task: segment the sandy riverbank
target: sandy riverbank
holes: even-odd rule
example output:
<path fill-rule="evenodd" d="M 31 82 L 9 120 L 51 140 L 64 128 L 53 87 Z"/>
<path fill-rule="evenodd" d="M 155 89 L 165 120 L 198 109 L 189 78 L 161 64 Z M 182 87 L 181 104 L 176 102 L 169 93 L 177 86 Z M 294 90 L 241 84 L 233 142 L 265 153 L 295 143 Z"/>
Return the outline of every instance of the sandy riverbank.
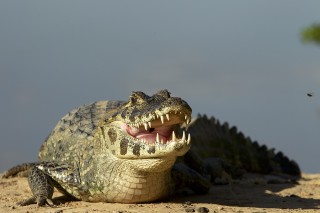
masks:
<path fill-rule="evenodd" d="M 303 178 L 296 184 L 266 184 L 262 181 L 257 181 L 260 177 L 255 177 L 250 181 L 244 181 L 230 185 L 213 186 L 209 194 L 200 196 L 191 195 L 187 196 L 175 196 L 164 201 L 145 204 L 133 204 L 91 203 L 79 201 L 72 201 L 64 200 L 62 196 L 56 191 L 54 195 L 56 203 L 61 203 L 58 207 L 54 208 L 50 207 L 43 207 L 39 208 L 35 205 L 21 207 L 15 205 L 15 203 L 27 198 L 31 195 L 26 178 L 19 177 L 8 179 L 0 179 L 0 212 L 4 212 L 8 213 L 13 212 L 23 213 L 42 212 L 60 213 L 83 212 L 121 212 L 125 213 L 144 212 L 198 212 L 206 209 L 210 212 L 260 212 L 320 212 L 320 174 L 303 174 Z"/>

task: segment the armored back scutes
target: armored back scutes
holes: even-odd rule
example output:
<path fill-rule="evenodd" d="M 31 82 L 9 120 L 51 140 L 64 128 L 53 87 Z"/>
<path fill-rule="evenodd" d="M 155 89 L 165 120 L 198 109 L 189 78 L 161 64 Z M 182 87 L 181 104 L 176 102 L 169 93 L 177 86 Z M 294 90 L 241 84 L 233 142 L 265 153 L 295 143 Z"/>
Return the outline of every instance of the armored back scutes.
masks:
<path fill-rule="evenodd" d="M 196 119 L 193 121 L 188 129 L 192 137 L 192 145 L 191 149 L 202 158 L 215 157 L 223 159 L 230 164 L 244 169 L 249 172 L 254 172 L 268 174 L 266 173 L 287 174 L 297 176 L 301 175 L 300 169 L 297 163 L 287 157 L 281 152 L 276 152 L 274 148 L 269 149 L 266 145 L 261 145 L 257 142 L 246 136 L 234 126 L 230 127 L 228 123 L 226 122 L 222 124 L 214 117 L 209 118 L 205 115 L 198 115 Z"/>

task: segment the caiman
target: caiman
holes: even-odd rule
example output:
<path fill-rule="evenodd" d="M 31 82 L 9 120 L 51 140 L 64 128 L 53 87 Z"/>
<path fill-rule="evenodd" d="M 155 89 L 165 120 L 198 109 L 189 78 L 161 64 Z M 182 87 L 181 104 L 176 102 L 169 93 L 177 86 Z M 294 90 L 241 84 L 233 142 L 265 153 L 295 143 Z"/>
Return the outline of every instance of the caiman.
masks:
<path fill-rule="evenodd" d="M 33 194 L 31 198 L 17 203 L 21 205 L 27 205 L 35 203 L 40 206 L 47 204 L 53 205 L 52 199 L 54 188 L 66 195 L 80 200 L 92 202 L 107 202 L 134 203 L 149 202 L 165 198 L 182 188 L 188 188 L 197 193 L 207 193 L 215 179 L 223 173 L 227 173 L 235 177 L 241 175 L 243 171 L 286 174 L 298 177 L 301 173 L 298 165 L 280 153 L 275 153 L 273 149 L 268 149 L 247 138 L 234 127 L 230 128 L 227 124 L 220 125 L 218 121 L 213 118 L 209 119 L 205 116 L 199 116 L 191 121 L 191 108 L 186 101 L 178 97 L 172 97 L 167 90 L 161 90 L 150 97 L 142 92 L 133 92 L 127 101 L 98 101 L 91 104 L 81 106 L 69 112 L 58 122 L 49 136 L 45 140 L 40 149 L 38 162 L 22 164 L 12 168 L 4 173 L 5 178 L 27 170 L 29 185 Z"/>

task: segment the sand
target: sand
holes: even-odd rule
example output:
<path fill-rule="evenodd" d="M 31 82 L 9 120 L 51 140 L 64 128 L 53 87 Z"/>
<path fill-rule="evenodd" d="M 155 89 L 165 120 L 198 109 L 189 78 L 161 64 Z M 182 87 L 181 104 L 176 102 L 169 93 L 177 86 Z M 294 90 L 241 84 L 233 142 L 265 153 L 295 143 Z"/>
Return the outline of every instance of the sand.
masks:
<path fill-rule="evenodd" d="M 249 180 L 241 181 L 228 185 L 217 185 L 213 186 L 208 194 L 204 195 L 180 195 L 172 196 L 166 200 L 151 203 L 137 204 L 103 203 L 92 203 L 80 201 L 72 201 L 68 200 L 57 191 L 54 195 L 54 202 L 59 205 L 56 207 L 37 207 L 36 205 L 22 206 L 15 205 L 15 203 L 24 199 L 28 198 L 31 194 L 26 177 L 18 177 L 7 179 L 0 179 L 0 212 L 10 213 L 11 212 L 27 213 L 40 212 L 62 213 L 93 212 L 97 213 L 100 212 L 130 213 L 155 212 L 234 212 L 240 213 L 245 212 L 257 213 L 268 212 L 320 212 L 320 174 L 303 174 L 302 178 L 298 182 L 298 184 L 287 183 L 275 184 L 268 184 L 259 176 L 253 175 Z"/>

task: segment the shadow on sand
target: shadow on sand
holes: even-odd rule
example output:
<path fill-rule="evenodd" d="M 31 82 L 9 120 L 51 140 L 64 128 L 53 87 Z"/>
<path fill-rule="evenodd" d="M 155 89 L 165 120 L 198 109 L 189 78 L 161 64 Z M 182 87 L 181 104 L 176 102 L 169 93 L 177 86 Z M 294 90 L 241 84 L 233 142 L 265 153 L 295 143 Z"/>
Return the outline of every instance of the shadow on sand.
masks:
<path fill-rule="evenodd" d="M 220 185 L 216 185 L 211 188 L 208 194 L 204 195 L 194 195 L 173 197 L 169 200 L 172 202 L 179 202 L 183 203 L 189 201 L 192 203 L 207 203 L 223 205 L 227 206 L 244 207 L 267 208 L 294 209 L 320 209 L 320 199 L 316 199 L 312 198 L 313 194 L 311 189 L 304 194 L 304 187 L 298 184 L 286 183 L 281 184 L 268 184 L 264 185 L 254 184 L 242 184 Z M 304 197 L 300 197 L 302 193 Z"/>

